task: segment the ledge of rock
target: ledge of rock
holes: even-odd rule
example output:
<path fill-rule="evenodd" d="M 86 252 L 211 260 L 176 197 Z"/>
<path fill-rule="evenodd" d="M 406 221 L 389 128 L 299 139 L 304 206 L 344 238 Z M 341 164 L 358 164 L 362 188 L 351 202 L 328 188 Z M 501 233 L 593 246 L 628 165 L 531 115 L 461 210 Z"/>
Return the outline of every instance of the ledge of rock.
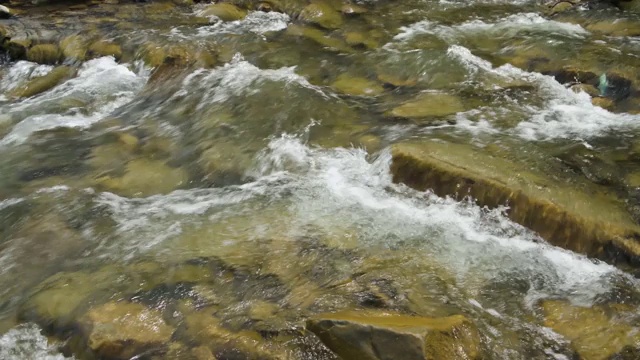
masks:
<path fill-rule="evenodd" d="M 507 214 L 512 220 L 535 231 L 552 244 L 623 266 L 632 265 L 637 266 L 640 255 L 640 228 L 625 209 L 622 201 L 594 186 L 581 189 L 538 173 L 533 173 L 528 167 L 485 153 L 469 145 L 425 141 L 420 143 L 409 143 L 397 144 L 392 148 L 393 158 L 391 169 L 394 182 L 402 183 L 419 190 L 431 189 L 438 195 L 459 198 L 470 196 L 481 206 L 496 207 L 502 205 L 510 206 Z"/>
<path fill-rule="evenodd" d="M 382 360 L 392 359 L 419 360 L 478 359 L 480 355 L 480 340 L 476 327 L 467 319 L 461 315 L 438 318 L 415 317 L 389 313 L 368 311 L 370 312 L 345 312 L 319 315 L 307 321 L 307 329 L 317 335 L 327 347 L 345 360 Z"/>

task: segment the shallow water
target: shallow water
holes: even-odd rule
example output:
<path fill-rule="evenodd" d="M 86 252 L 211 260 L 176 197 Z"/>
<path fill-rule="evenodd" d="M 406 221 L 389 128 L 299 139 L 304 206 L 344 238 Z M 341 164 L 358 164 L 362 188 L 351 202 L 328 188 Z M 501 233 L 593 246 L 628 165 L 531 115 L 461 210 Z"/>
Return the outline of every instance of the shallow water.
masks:
<path fill-rule="evenodd" d="M 126 300 L 158 310 L 172 327 L 181 328 L 201 309 L 212 312 L 227 330 L 278 334 L 266 339 L 295 359 L 334 359 L 333 355 L 309 334 L 298 335 L 308 316 L 346 309 L 380 308 L 431 317 L 465 314 L 480 330 L 483 351 L 489 359 L 567 359 L 576 356 L 571 341 L 546 326 L 541 304 L 556 299 L 581 307 L 594 308 L 624 304 L 621 323 L 637 333 L 637 308 L 640 303 L 640 282 L 631 274 L 606 263 L 550 245 L 534 232 L 508 220 L 504 208 L 484 209 L 469 199 L 458 201 L 392 183 L 390 146 L 406 140 L 426 139 L 471 144 L 479 151 L 491 151 L 577 187 L 591 181 L 635 205 L 633 176 L 640 168 L 635 154 L 640 127 L 640 96 L 632 91 L 607 110 L 592 103 L 592 95 L 575 91 L 559 81 L 558 71 L 570 67 L 587 69 L 599 77 L 614 72 L 637 77 L 638 38 L 589 30 L 590 23 L 624 17 L 637 21 L 637 14 L 607 10 L 582 10 L 550 18 L 544 7 L 529 1 L 421 1 L 397 2 L 367 1 L 368 14 L 346 20 L 340 29 L 323 33 L 324 40 L 300 35 L 298 14 L 251 12 L 242 20 L 223 22 L 217 19 L 193 20 L 206 6 L 202 4 L 171 8 L 159 16 L 145 4 L 129 4 L 127 26 L 101 25 L 92 30 L 123 45 L 122 59 L 105 56 L 73 64 L 77 73 L 48 90 L 28 98 L 15 98 L 12 91 L 55 68 L 26 61 L 8 61 L 0 65 L 0 331 L 0 359 L 58 359 L 83 356 L 67 345 L 69 329 L 32 314 L 38 295 L 56 289 L 46 302 L 56 309 L 74 303 L 71 319 L 81 319 L 85 311 L 110 301 Z M 422 93 L 443 92 L 458 97 L 463 108 L 443 117 L 405 120 L 386 116 L 387 112 Z M 147 57 L 151 47 L 194 50 L 199 60 L 155 72 Z M 578 145 L 607 166 L 607 183 L 578 165 L 564 166 L 564 153 Z M 372 80 L 382 90 L 374 96 L 354 96 L 340 90 L 335 81 L 343 74 Z M 77 19 L 77 27 L 89 26 L 83 21 L 113 17 L 119 6 L 106 4 L 89 9 L 87 18 Z M 350 45 L 344 41 L 348 32 L 361 32 L 374 43 Z M 256 316 L 254 310 L 265 303 L 278 305 L 267 318 Z M 207 65 L 198 56 L 215 48 L 216 63 Z M 618 90 L 600 80 L 602 96 Z M 551 59 L 541 66 L 529 60 L 544 56 Z M 385 83 L 390 77 L 406 82 L 396 87 Z M 74 14 L 54 12 L 56 18 L 67 20 Z"/>

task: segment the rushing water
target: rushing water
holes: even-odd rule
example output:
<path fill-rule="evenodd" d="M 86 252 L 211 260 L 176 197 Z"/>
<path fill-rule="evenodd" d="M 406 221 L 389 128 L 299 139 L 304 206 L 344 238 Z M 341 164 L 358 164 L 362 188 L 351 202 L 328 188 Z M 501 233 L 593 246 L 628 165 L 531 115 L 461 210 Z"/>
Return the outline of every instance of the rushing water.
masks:
<path fill-rule="evenodd" d="M 576 144 L 604 156 L 604 163 L 620 168 L 609 185 L 617 192 L 630 191 L 625 179 L 640 167 L 619 153 L 630 154 L 640 135 L 640 101 L 635 93 L 608 110 L 591 103 L 593 94 L 575 91 L 535 66 L 523 66 L 517 56 L 551 56 L 549 70 L 584 66 L 600 75 L 614 70 L 637 74 L 640 39 L 589 30 L 590 20 L 609 21 L 623 16 L 636 22 L 637 14 L 588 9 L 550 18 L 539 4 L 526 1 L 426 1 L 400 2 L 367 1 L 368 15 L 350 20 L 324 44 L 297 35 L 298 19 L 284 13 L 251 11 L 244 19 L 224 22 L 213 17 L 204 22 L 188 20 L 203 13 L 204 4 L 172 8 L 159 17 L 131 15 L 128 26 L 99 28 L 105 38 L 117 39 L 129 53 L 118 60 L 108 55 L 77 63 L 77 73 L 48 90 L 24 99 L 13 96 L 15 90 L 56 67 L 19 60 L 0 64 L 0 334 L 0 359 L 60 359 L 79 355 L 60 350 L 66 329 L 48 329 L 49 340 L 34 323 L 43 319 L 23 314 L 37 294 L 62 278 L 78 284 L 60 301 L 78 303 L 77 318 L 90 307 L 125 298 L 160 310 L 176 329 L 190 316 L 182 302 L 208 299 L 207 288 L 216 300 L 205 304 L 227 328 L 292 335 L 312 314 L 345 309 L 380 307 L 426 316 L 466 315 L 480 328 L 483 349 L 491 359 L 569 359 L 570 341 L 546 326 L 539 305 L 546 300 L 563 300 L 575 306 L 593 307 L 625 304 L 630 333 L 638 332 L 637 307 L 640 303 L 640 285 L 635 277 L 611 265 L 549 245 L 535 233 L 507 219 L 503 209 L 480 208 L 470 199 L 458 201 L 392 183 L 390 146 L 408 139 L 437 139 L 491 149 L 545 173 L 558 169 L 558 153 Z M 390 119 L 384 113 L 421 93 L 437 91 L 456 95 L 464 108 L 436 121 Z M 160 75 L 148 64 L 147 43 L 168 48 L 182 46 L 200 53 L 215 49 L 217 64 L 176 65 Z M 333 355 L 309 338 L 292 336 L 283 342 L 294 359 L 333 359 Z M 375 96 L 349 96 L 333 85 L 339 74 L 376 80 L 382 90 Z M 340 38 L 348 32 L 364 32 L 375 44 L 351 47 Z M 252 310 L 265 302 L 279 305 L 266 319 L 253 316 Z M 221 271 L 212 279 L 191 268 L 204 263 Z M 118 6 L 105 4 L 104 13 L 88 11 L 87 17 L 108 17 Z M 410 86 L 381 86 L 386 76 L 406 81 Z M 58 17 L 70 22 L 74 14 L 58 13 Z M 148 4 L 134 4 L 131 9 L 147 9 Z M 583 176 L 567 170 L 569 180 Z"/>

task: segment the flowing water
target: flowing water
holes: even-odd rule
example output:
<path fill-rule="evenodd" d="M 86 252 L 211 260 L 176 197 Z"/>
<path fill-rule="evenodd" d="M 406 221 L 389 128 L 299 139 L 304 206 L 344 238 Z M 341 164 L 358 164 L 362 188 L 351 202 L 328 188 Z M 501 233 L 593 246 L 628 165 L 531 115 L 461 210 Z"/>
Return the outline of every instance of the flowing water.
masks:
<path fill-rule="evenodd" d="M 207 3 L 160 7 L 160 3 L 100 4 L 68 10 L 66 6 L 27 8 L 22 18 L 63 25 L 60 36 L 91 34 L 120 44 L 123 54 L 66 62 L 75 72 L 51 88 L 27 97 L 17 97 L 15 91 L 57 67 L 6 57 L 0 68 L 0 335 L 0 359 L 42 359 L 87 358 L 70 339 L 74 322 L 93 307 L 124 300 L 156 309 L 176 332 L 173 341 L 188 349 L 195 335 L 180 333 L 199 313 L 213 314 L 226 332 L 261 334 L 260 345 L 295 359 L 336 359 L 312 334 L 303 331 L 305 319 L 316 314 L 347 309 L 380 308 L 429 317 L 463 314 L 478 327 L 485 359 L 597 359 L 576 351 L 581 340 L 549 327 L 543 307 L 555 301 L 568 309 L 583 308 L 610 314 L 596 330 L 625 328 L 617 341 L 638 347 L 640 284 L 632 272 L 550 245 L 534 232 L 508 220 L 503 208 L 490 209 L 477 206 L 472 199 L 454 200 L 392 182 L 390 146 L 408 140 L 427 139 L 472 145 L 479 151 L 490 151 L 567 182 L 595 181 L 627 199 L 632 212 L 639 169 L 640 109 L 640 38 L 599 26 L 623 18 L 639 30 L 640 14 L 606 5 L 582 6 L 551 16 L 546 5 L 529 1 L 396 1 L 368 0 L 361 3 L 367 13 L 345 18 L 340 28 L 330 31 L 302 25 L 298 11 L 250 11 L 243 19 L 228 22 L 202 15 Z M 391 110 L 422 93 L 455 95 L 459 108 L 444 116 L 403 119 L 387 116 Z M 598 77 L 595 95 L 569 88 L 577 79 L 561 80 L 567 69 L 584 69 Z M 153 49 L 190 56 L 191 62 L 154 64 Z M 576 149 L 588 155 L 597 170 L 559 161 Z M 365 94 L 353 94 L 336 83 L 342 77 L 350 85 L 367 78 Z M 576 316 L 571 326 L 588 327 L 601 319 L 591 314 L 588 321 Z M 591 101 L 600 96 L 613 100 L 609 106 Z M 604 167 L 607 176 L 592 175 Z"/>

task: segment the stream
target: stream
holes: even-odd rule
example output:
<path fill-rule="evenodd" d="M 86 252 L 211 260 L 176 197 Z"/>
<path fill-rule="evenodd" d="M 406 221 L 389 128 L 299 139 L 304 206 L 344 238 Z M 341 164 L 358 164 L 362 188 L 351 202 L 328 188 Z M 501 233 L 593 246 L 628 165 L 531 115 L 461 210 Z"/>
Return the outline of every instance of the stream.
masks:
<path fill-rule="evenodd" d="M 0 25 L 0 159 L 0 359 L 341 359 L 307 327 L 306 321 L 322 314 L 360 311 L 434 318 L 462 315 L 477 329 L 477 355 L 446 359 L 640 359 L 640 262 L 619 263 L 562 247 L 509 218 L 509 203 L 486 207 L 469 197 L 419 190 L 394 180 L 394 145 L 410 143 L 458 144 L 464 151 L 508 160 L 553 183 L 615 200 L 634 226 L 640 223 L 640 2 L 545 2 L 522 0 L 332 0 L 232 1 L 216 4 L 178 0 L 62 2 L 52 0 L 35 4 L 21 0 L 5 3 L 15 14 Z M 594 203 L 585 206 L 588 213 L 608 212 Z"/>

